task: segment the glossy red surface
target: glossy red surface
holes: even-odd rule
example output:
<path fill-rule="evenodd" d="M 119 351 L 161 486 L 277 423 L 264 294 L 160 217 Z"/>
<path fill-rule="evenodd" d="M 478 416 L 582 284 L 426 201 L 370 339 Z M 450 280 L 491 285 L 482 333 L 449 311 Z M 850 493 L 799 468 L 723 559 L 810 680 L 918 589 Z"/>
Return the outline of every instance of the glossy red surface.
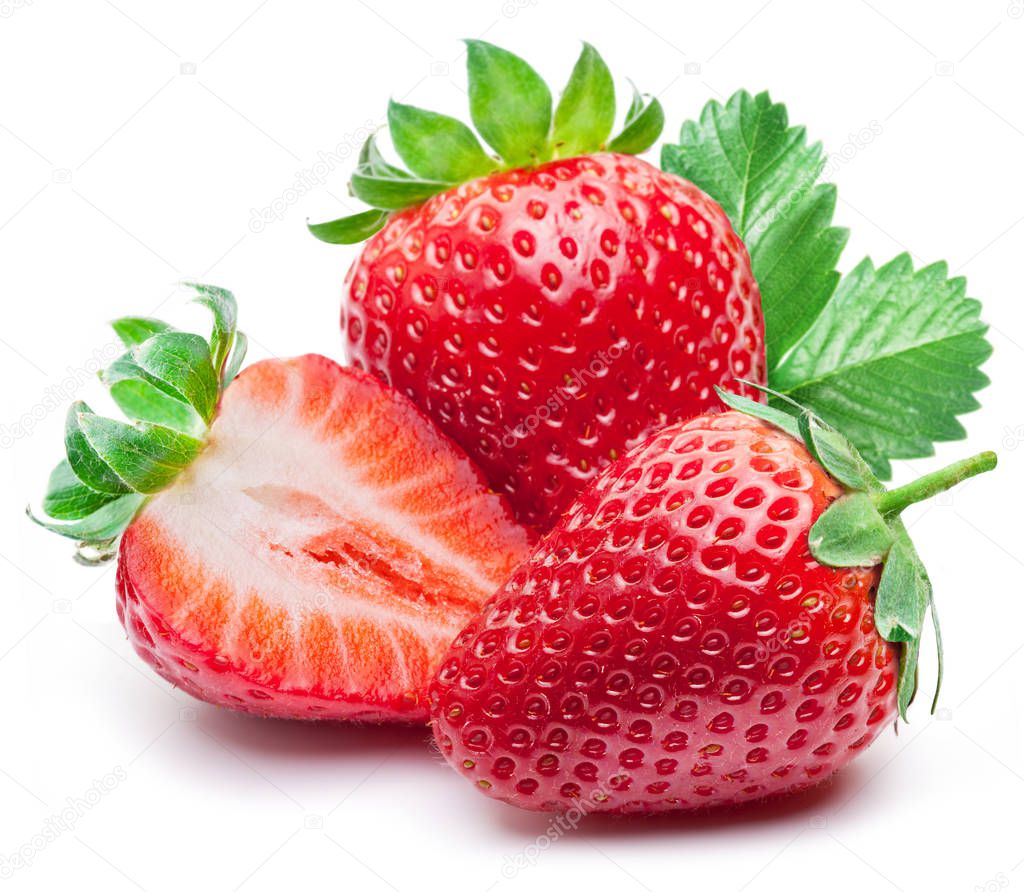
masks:
<path fill-rule="evenodd" d="M 452 765 L 489 795 L 528 809 L 651 812 L 736 803 L 799 789 L 827 778 L 861 751 L 895 715 L 896 651 L 877 635 L 872 615 L 878 569 L 837 569 L 819 565 L 807 551 L 807 529 L 841 490 L 792 438 L 745 415 L 730 411 L 670 427 L 606 470 L 455 642 L 430 690 L 433 723 L 441 750 Z"/>
<path fill-rule="evenodd" d="M 735 382 L 736 376 L 764 383 L 764 337 L 760 298 L 746 251 L 720 208 L 697 187 L 631 156 L 604 154 L 553 162 L 534 169 L 508 171 L 468 183 L 396 215 L 368 244 L 348 275 L 341 320 L 350 358 L 413 399 L 479 464 L 496 490 L 507 494 L 519 520 L 549 528 L 575 495 L 605 466 L 660 427 L 720 405 L 713 389 L 716 384 L 757 399 L 760 394 Z"/>

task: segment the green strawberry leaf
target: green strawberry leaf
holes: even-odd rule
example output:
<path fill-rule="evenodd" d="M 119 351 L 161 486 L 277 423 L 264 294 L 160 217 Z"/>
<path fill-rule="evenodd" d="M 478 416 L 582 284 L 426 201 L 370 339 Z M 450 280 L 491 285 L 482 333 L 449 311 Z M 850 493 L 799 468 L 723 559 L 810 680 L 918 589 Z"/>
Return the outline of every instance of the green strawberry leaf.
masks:
<path fill-rule="evenodd" d="M 754 275 L 760 286 L 767 341 L 766 348 L 770 382 L 772 369 L 816 318 L 829 299 L 840 277 L 834 269 L 847 238 L 847 231 L 830 226 L 835 203 L 835 187 L 815 184 L 826 160 L 820 143 L 808 145 L 804 127 L 790 127 L 785 106 L 772 102 L 766 91 L 755 96 L 740 90 L 723 105 L 713 100 L 704 107 L 699 120 L 683 123 L 679 145 L 665 145 L 662 154 L 662 168 L 694 182 L 720 203 L 749 250 Z"/>
<path fill-rule="evenodd" d="M 978 367 L 991 355 L 978 302 L 967 297 L 963 278 L 948 279 L 945 264 L 937 263 L 915 272 L 908 256 L 904 254 L 877 270 L 867 259 L 843 280 L 831 301 L 771 375 L 772 387 L 806 405 L 853 440 L 878 477 L 889 477 L 891 458 L 909 458 L 933 454 L 933 442 L 960 439 L 966 434 L 956 416 L 979 407 L 973 393 L 989 382 Z"/>
<path fill-rule="evenodd" d="M 645 104 L 642 97 L 634 88 L 634 95 L 622 131 L 611 140 L 607 147 L 609 151 L 626 154 L 638 154 L 650 148 L 660 135 L 664 126 L 664 111 L 659 101 L 653 97 Z"/>
<path fill-rule="evenodd" d="M 552 98 L 549 88 L 537 72 L 520 57 L 482 40 L 467 40 L 468 88 L 471 118 L 478 132 L 509 166 L 534 164 L 547 159 L 550 151 L 549 136 L 552 120 Z"/>
<path fill-rule="evenodd" d="M 160 320 L 142 317 L 123 317 L 113 321 L 111 325 L 118 337 L 126 347 L 130 348 L 143 342 L 154 334 L 170 330 L 170 326 Z"/>
<path fill-rule="evenodd" d="M 134 350 L 133 360 L 153 381 L 170 395 L 176 395 L 195 409 L 204 422 L 209 422 L 213 415 L 219 394 L 218 377 L 211 362 L 210 346 L 201 336 L 184 332 L 167 332 L 155 335 Z M 214 340 L 216 345 L 218 333 L 215 327 Z"/>
<path fill-rule="evenodd" d="M 133 425 L 91 414 L 79 415 L 79 423 L 83 434 L 97 454 L 136 492 L 152 494 L 166 487 L 201 451 L 203 444 L 201 440 L 163 426 L 144 423 Z"/>
<path fill-rule="evenodd" d="M 65 425 L 65 447 L 68 463 L 76 477 L 89 488 L 105 494 L 118 495 L 130 493 L 132 488 L 126 484 L 97 452 L 83 432 L 81 424 L 82 418 L 93 414 L 88 405 L 81 401 L 77 401 L 69 408 Z"/>
<path fill-rule="evenodd" d="M 398 103 L 392 100 L 388 108 L 388 127 L 395 150 L 411 171 L 426 180 L 455 183 L 485 175 L 496 168 L 496 162 L 486 154 L 470 128 L 456 119 L 445 115 Z"/>
<path fill-rule="evenodd" d="M 88 487 L 78 479 L 67 460 L 62 460 L 51 473 L 42 505 L 44 511 L 50 517 L 61 521 L 78 520 L 92 513 L 109 502 L 120 497 L 113 494 L 99 492 Z"/>
<path fill-rule="evenodd" d="M 318 239 L 329 244 L 356 244 L 366 240 L 384 226 L 391 214 L 387 211 L 373 209 L 324 223 L 313 224 L 307 223 L 308 230 Z"/>
<path fill-rule="evenodd" d="M 878 477 L 889 477 L 892 459 L 931 455 L 934 442 L 963 438 L 964 430 L 956 416 L 979 407 L 973 393 L 989 382 L 979 368 L 991 353 L 977 302 L 966 298 L 963 279 L 948 279 L 945 264 L 934 264 L 916 272 L 905 254 L 876 270 L 868 259 L 841 280 L 835 268 L 847 233 L 831 225 L 836 199 L 835 186 L 816 182 L 826 161 L 819 144 L 808 145 L 803 127 L 790 127 L 784 105 L 772 103 L 766 92 L 754 97 L 742 90 L 724 104 L 709 102 L 698 121 L 684 123 L 679 144 L 663 148 L 663 168 L 692 180 L 720 202 L 749 249 L 753 271 L 760 287 L 765 322 L 769 385 L 776 391 L 793 396 L 825 420 L 842 429 Z"/>
<path fill-rule="evenodd" d="M 552 137 L 555 150 L 560 157 L 572 157 L 604 144 L 611 132 L 615 117 L 615 92 L 611 72 L 597 51 L 589 43 L 585 43 L 555 110 Z"/>

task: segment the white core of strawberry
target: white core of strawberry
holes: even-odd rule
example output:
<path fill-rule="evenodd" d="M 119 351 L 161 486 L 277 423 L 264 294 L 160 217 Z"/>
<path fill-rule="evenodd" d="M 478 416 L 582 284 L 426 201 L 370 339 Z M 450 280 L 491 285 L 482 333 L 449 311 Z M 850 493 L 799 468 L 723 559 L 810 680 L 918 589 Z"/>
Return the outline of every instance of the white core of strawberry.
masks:
<path fill-rule="evenodd" d="M 351 690 L 369 690 L 385 697 L 423 685 L 422 668 L 427 655 L 441 651 L 478 607 L 495 590 L 527 547 L 526 533 L 510 522 L 498 497 L 485 491 L 473 466 L 415 412 L 373 382 L 331 366 L 332 394 L 310 413 L 311 402 L 321 396 L 297 360 L 273 380 L 278 387 L 273 400 L 261 392 L 270 363 L 260 364 L 241 376 L 226 394 L 202 455 L 168 489 L 153 498 L 135 523 L 161 540 L 160 567 L 152 567 L 162 587 L 182 590 L 167 596 L 165 621 L 185 638 L 247 666 L 271 647 L 287 648 L 287 687 L 302 689 L 330 687 L 333 679 Z M 308 642 L 326 630 L 330 656 Z"/>

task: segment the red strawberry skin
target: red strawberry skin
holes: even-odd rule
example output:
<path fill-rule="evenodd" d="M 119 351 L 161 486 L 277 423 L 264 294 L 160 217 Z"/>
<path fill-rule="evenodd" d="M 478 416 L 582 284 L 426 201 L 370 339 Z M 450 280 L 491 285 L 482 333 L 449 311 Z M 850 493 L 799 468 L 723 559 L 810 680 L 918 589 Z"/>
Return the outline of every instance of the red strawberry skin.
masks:
<path fill-rule="evenodd" d="M 719 206 L 696 186 L 629 155 L 597 154 L 499 173 L 464 184 L 396 215 L 368 244 L 350 271 L 343 300 L 342 323 L 350 359 L 413 399 L 479 464 L 495 489 L 507 495 L 519 520 L 548 529 L 583 486 L 613 460 L 667 424 L 719 407 L 715 384 L 759 400 L 759 392 L 735 383 L 736 376 L 765 384 L 764 337 L 760 297 L 746 250 Z"/>
<path fill-rule="evenodd" d="M 434 730 L 441 750 L 452 765 L 491 796 L 528 809 L 654 813 L 736 803 L 796 790 L 821 781 L 855 757 L 895 715 L 896 652 L 875 630 L 872 605 L 878 569 L 834 569 L 818 564 L 808 551 L 807 529 L 842 490 L 790 436 L 738 412 L 702 416 L 668 428 L 606 470 L 455 641 L 430 689 Z"/>
<path fill-rule="evenodd" d="M 287 718 L 425 721 L 426 686 L 450 641 L 528 552 L 528 540 L 501 497 L 492 493 L 466 456 L 408 401 L 364 373 L 343 368 L 319 355 L 267 361 L 249 367 L 227 388 L 203 453 L 176 482 L 151 500 L 122 536 L 117 580 L 119 616 L 137 652 L 164 678 L 200 699 L 244 711 Z"/>

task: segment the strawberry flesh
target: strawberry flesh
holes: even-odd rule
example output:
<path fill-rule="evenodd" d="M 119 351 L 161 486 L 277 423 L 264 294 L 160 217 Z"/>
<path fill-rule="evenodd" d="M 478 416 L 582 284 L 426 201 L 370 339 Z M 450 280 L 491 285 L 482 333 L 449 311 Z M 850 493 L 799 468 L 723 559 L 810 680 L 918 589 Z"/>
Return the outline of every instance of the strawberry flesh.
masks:
<path fill-rule="evenodd" d="M 418 721 L 425 718 L 424 686 L 452 637 L 524 556 L 528 539 L 498 495 L 491 493 L 470 461 L 410 403 L 366 375 L 313 355 L 288 361 L 270 360 L 251 366 L 228 388 L 200 458 L 169 488 L 153 498 L 123 536 L 118 577 L 119 614 L 138 652 L 164 677 L 202 699 L 243 710 L 284 717 Z"/>

